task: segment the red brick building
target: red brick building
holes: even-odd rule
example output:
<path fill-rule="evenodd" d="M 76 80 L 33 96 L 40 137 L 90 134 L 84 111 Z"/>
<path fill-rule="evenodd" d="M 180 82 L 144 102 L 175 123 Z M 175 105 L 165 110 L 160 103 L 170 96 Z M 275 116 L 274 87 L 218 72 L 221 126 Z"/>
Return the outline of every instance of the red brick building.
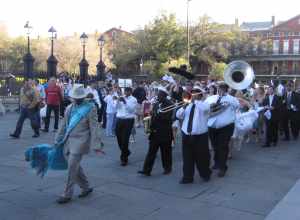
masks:
<path fill-rule="evenodd" d="M 248 32 L 252 36 L 261 36 L 265 39 L 270 41 L 271 45 L 271 50 L 262 49 L 261 51 L 240 58 L 248 62 L 253 66 L 255 73 L 258 78 L 262 78 L 279 77 L 282 79 L 291 79 L 300 77 L 300 15 L 275 25 L 275 17 L 272 17 L 272 22 L 256 22 L 257 26 L 264 27 L 262 29 L 253 27 L 255 23 L 244 23 L 241 25 L 241 29 Z M 247 24 L 250 26 L 252 25 L 252 29 L 247 29 Z"/>

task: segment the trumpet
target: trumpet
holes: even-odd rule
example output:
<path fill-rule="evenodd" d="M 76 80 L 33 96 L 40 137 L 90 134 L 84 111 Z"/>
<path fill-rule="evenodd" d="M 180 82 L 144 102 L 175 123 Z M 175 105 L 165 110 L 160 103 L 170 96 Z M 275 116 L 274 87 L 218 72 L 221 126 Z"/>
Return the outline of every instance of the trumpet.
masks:
<path fill-rule="evenodd" d="M 176 103 L 167 107 L 163 108 L 159 110 L 160 113 L 164 113 L 175 110 L 176 109 L 183 107 L 191 103 L 192 101 L 193 96 L 202 95 L 204 94 L 201 92 L 197 92 L 199 93 L 189 93 L 189 97 L 183 99 L 183 101 Z"/>

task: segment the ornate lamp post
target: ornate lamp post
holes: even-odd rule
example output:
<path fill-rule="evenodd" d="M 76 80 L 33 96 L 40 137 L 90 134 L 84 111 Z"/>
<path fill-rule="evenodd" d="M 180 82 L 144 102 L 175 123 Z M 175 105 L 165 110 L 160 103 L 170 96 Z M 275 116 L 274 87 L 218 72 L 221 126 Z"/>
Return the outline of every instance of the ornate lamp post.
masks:
<path fill-rule="evenodd" d="M 142 76 L 143 72 L 143 58 L 141 58 L 140 63 L 140 73 Z"/>
<path fill-rule="evenodd" d="M 32 55 L 31 56 L 30 47 L 30 35 L 32 28 L 33 27 L 29 25 L 29 21 L 28 20 L 24 27 L 26 29 L 27 39 L 27 52 L 24 56 L 23 58 L 24 64 L 24 77 L 27 78 L 33 78 L 33 67 L 34 59 Z"/>
<path fill-rule="evenodd" d="M 89 64 L 85 58 L 85 49 L 88 37 L 84 32 L 83 33 L 80 37 L 81 42 L 83 49 L 83 55 L 82 59 L 79 64 L 80 70 L 80 83 L 83 83 L 86 87 L 87 83 L 88 69 Z"/>
<path fill-rule="evenodd" d="M 96 66 L 97 68 L 97 79 L 100 81 L 105 81 L 105 68 L 106 66 L 103 61 L 103 57 L 102 55 L 105 42 L 104 37 L 102 34 L 98 39 L 97 42 L 98 40 L 98 45 L 100 48 L 100 60 Z"/>
<path fill-rule="evenodd" d="M 58 38 L 57 37 L 57 32 L 52 26 L 48 31 L 50 35 L 51 45 L 51 53 L 47 61 L 47 70 L 48 78 L 52 77 L 56 77 L 57 69 L 57 65 L 58 61 L 57 60 L 53 54 L 53 47 L 54 39 Z"/>

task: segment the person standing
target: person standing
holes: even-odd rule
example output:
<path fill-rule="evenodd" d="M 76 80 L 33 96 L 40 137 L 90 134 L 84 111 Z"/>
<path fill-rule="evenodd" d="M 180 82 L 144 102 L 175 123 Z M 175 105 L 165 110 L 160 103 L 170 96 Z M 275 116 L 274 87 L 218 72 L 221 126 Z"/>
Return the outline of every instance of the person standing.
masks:
<path fill-rule="evenodd" d="M 265 107 L 265 112 L 266 134 L 266 143 L 261 147 L 270 147 L 270 144 L 274 143 L 273 144 L 274 148 L 277 144 L 278 138 L 278 133 L 280 117 L 280 111 L 281 103 L 280 99 L 274 92 L 274 88 L 275 87 L 271 86 L 268 89 L 268 94 L 265 98 L 263 102 L 263 106 Z"/>
<path fill-rule="evenodd" d="M 135 88 L 132 95 L 137 99 L 137 108 L 136 112 L 137 118 L 136 123 L 136 127 L 138 127 L 138 128 L 142 126 L 143 119 L 142 104 L 145 99 L 146 101 L 146 91 L 142 82 L 141 81 L 136 89 Z"/>
<path fill-rule="evenodd" d="M 117 108 L 116 110 L 117 100 L 117 96 L 113 96 L 113 91 L 110 87 L 108 95 L 104 98 L 104 100 L 106 104 L 106 116 L 107 120 L 106 121 L 106 136 L 111 137 L 113 137 L 115 134 L 116 120 L 116 116 Z"/>
<path fill-rule="evenodd" d="M 20 94 L 20 115 L 15 130 L 10 136 L 14 138 L 19 138 L 20 135 L 22 130 L 23 124 L 26 118 L 29 118 L 31 122 L 31 126 L 34 132 L 33 138 L 39 137 L 39 127 L 40 123 L 38 122 L 38 118 L 36 112 L 37 105 L 39 104 L 40 98 L 38 93 L 36 89 L 34 88 L 33 87 L 33 83 L 31 79 L 26 79 L 24 83 L 24 85 L 21 89 Z"/>
<path fill-rule="evenodd" d="M 124 97 L 122 96 L 117 99 L 117 113 L 116 118 L 117 116 L 116 129 L 116 133 L 118 145 L 120 149 L 121 153 L 120 158 L 121 162 L 121 166 L 126 166 L 128 163 L 128 156 L 130 155 L 129 144 L 129 140 L 131 132 L 132 129 L 134 125 L 135 113 L 137 104 L 137 100 L 132 95 L 132 88 L 127 87 L 126 89 L 125 87 L 125 95 Z"/>
<path fill-rule="evenodd" d="M 285 140 L 289 140 L 290 138 L 290 129 L 294 140 L 297 140 L 299 135 L 300 121 L 300 114 L 299 116 L 300 110 L 300 95 L 295 92 L 293 88 L 292 84 L 288 84 L 286 88 L 286 93 L 284 101 L 285 106 L 287 111 L 286 110 L 286 115 L 284 123 L 284 126 Z"/>
<path fill-rule="evenodd" d="M 183 166 L 183 178 L 179 183 L 184 184 L 192 183 L 194 178 L 194 167 L 196 166 L 200 176 L 206 182 L 210 180 L 211 173 L 210 166 L 210 156 L 208 140 L 208 127 L 207 125 L 210 107 L 210 105 L 203 101 L 204 91 L 200 87 L 196 86 L 192 90 L 192 96 L 193 94 L 192 102 L 186 106 L 179 109 L 176 114 L 177 118 L 183 120 L 182 127 L 182 144 Z"/>
<path fill-rule="evenodd" d="M 168 92 L 164 87 L 160 87 L 158 94 L 158 101 L 154 104 L 151 115 L 150 127 L 149 144 L 149 149 L 145 159 L 143 169 L 137 172 L 146 176 L 150 176 L 155 160 L 158 149 L 160 149 L 161 155 L 162 164 L 164 169 L 164 173 L 163 174 L 167 175 L 171 173 L 172 169 L 172 111 L 165 112 L 161 112 L 160 109 L 166 108 L 173 103 L 167 98 Z"/>
<path fill-rule="evenodd" d="M 228 85 L 224 83 L 220 83 L 218 89 L 217 101 L 217 105 L 222 105 L 221 110 L 211 115 L 208 120 L 209 134 L 210 140 L 214 150 L 214 160 L 215 164 L 214 168 L 219 169 L 218 176 L 220 177 L 224 177 L 228 169 L 227 162 L 229 150 L 229 145 L 234 129 L 234 124 L 236 117 L 236 110 L 241 106 L 237 98 L 232 96 L 228 94 Z"/>
<path fill-rule="evenodd" d="M 62 204 L 70 202 L 72 198 L 75 184 L 79 185 L 82 191 L 78 198 L 84 198 L 94 191 L 90 186 L 87 177 L 86 177 L 80 164 L 84 155 L 89 153 L 91 146 L 102 148 L 101 143 L 99 125 L 97 121 L 97 109 L 93 103 L 88 103 L 85 99 L 87 95 L 87 92 L 83 85 L 74 85 L 69 95 L 73 100 L 72 104 L 68 106 L 65 112 L 65 116 L 60 126 L 55 138 L 55 143 L 59 143 L 61 139 L 67 138 L 63 147 L 64 154 L 68 162 L 68 172 L 67 181 L 63 195 L 57 199 L 57 203 Z M 69 120 L 77 121 L 77 124 L 72 128 L 67 137 L 65 135 L 66 130 L 70 130 L 69 125 L 70 125 Z"/>
<path fill-rule="evenodd" d="M 54 77 L 49 79 L 48 86 L 45 90 L 46 96 L 46 102 L 47 106 L 45 122 L 45 128 L 41 131 L 47 132 L 49 131 L 49 127 L 50 123 L 51 112 L 54 111 L 54 131 L 57 131 L 58 127 L 59 119 L 59 107 L 61 103 L 62 99 L 62 91 L 60 87 L 56 84 L 56 80 Z"/>

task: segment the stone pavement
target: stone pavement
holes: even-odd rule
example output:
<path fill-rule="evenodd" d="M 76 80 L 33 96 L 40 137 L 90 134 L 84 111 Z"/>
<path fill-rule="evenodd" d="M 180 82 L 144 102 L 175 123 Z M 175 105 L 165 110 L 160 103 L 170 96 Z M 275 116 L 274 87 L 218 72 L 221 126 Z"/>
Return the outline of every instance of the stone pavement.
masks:
<path fill-rule="evenodd" d="M 168 219 L 177 220 L 187 219 L 192 220 L 261 220 L 265 218 L 296 182 L 300 175 L 300 149 L 299 142 L 281 143 L 275 148 L 263 149 L 253 143 L 245 144 L 240 152 L 234 152 L 234 159 L 230 161 L 228 174 L 225 178 L 219 179 L 214 172 L 211 182 L 205 183 L 197 176 L 193 185 L 182 185 L 178 184 L 182 174 L 181 148 L 179 143 L 175 148 L 173 154 L 174 162 L 173 173 L 169 176 L 163 176 L 159 155 L 151 177 L 141 177 L 136 172 L 141 168 L 148 147 L 146 139 L 142 129 L 137 130 L 137 142 L 131 145 L 132 154 L 130 158 L 130 164 L 125 168 L 119 166 L 119 151 L 114 138 L 104 138 L 106 155 L 97 155 L 93 153 L 83 159 L 83 166 L 95 191 L 90 197 L 83 199 L 74 198 L 72 203 L 65 205 L 58 205 L 54 202 L 63 190 L 66 173 L 62 171 L 55 172 L 50 171 L 44 179 L 37 177 L 24 160 L 24 152 L 27 146 L 39 143 L 51 143 L 54 133 L 42 134 L 40 139 L 31 139 L 32 132 L 29 126 L 29 121 L 25 122 L 24 130 L 20 139 L 16 140 L 11 139 L 7 136 L 15 127 L 17 115 L 12 113 L 0 118 L 0 220 L 15 219 L 37 219 L 41 220 L 52 219 L 68 219 L 139 220 L 164 220 Z M 77 188 L 76 194 L 80 193 Z"/>

